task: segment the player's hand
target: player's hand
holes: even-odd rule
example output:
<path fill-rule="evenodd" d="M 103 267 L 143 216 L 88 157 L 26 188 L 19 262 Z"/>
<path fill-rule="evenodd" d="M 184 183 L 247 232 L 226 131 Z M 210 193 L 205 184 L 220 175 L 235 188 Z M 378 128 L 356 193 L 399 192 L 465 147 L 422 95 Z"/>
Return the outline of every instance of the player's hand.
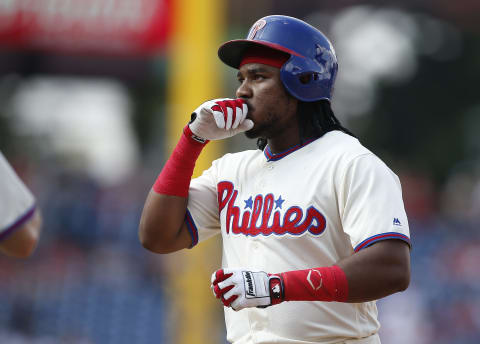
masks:
<path fill-rule="evenodd" d="M 208 140 L 217 140 L 227 138 L 251 129 L 254 124 L 252 120 L 246 118 L 248 111 L 248 107 L 242 99 L 216 99 L 205 102 L 196 109 L 192 115 L 192 120 L 189 124 L 190 130 L 198 137 Z"/>
<path fill-rule="evenodd" d="M 221 300 L 226 307 L 230 307 L 236 311 L 249 307 L 258 307 L 263 308 L 272 305 L 272 301 L 270 293 L 271 280 L 274 279 L 280 280 L 277 276 L 268 274 L 261 271 L 249 271 L 246 269 L 221 269 L 214 272 L 211 279 L 211 287 L 215 296 Z"/>

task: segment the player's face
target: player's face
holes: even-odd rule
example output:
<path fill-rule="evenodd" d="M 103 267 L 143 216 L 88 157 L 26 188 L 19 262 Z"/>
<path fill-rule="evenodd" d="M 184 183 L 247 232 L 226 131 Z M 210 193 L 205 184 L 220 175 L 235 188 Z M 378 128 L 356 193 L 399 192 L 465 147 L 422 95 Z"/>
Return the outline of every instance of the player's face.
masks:
<path fill-rule="evenodd" d="M 282 137 L 286 138 L 289 133 L 298 133 L 298 122 L 296 113 L 297 109 L 297 100 L 288 94 L 283 85 L 280 78 L 280 69 L 263 64 L 255 63 L 250 63 L 242 66 L 239 70 L 237 76 L 240 83 L 236 93 L 236 97 L 244 99 L 248 106 L 248 117 L 254 122 L 254 127 L 245 133 L 247 137 L 252 138 L 262 137 L 268 139 L 272 139 Z"/>

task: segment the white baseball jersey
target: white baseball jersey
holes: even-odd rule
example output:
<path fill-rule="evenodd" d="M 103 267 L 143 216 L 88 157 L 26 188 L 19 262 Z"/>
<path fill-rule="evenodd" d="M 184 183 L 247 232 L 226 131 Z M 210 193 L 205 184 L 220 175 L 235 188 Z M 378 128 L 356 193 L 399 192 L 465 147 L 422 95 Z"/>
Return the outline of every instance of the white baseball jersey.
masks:
<path fill-rule="evenodd" d="M 20 227 L 31 218 L 35 210 L 35 200 L 33 196 L 11 167 L 1 152 L 0 153 L 0 241 L 6 237 L 16 229 Z"/>
<path fill-rule="evenodd" d="M 228 154 L 217 160 L 198 178 L 191 181 L 186 222 L 193 239 L 193 245 L 221 232 L 223 240 L 223 267 L 248 269 L 276 273 L 331 265 L 380 240 L 399 239 L 409 243 L 409 230 L 398 177 L 376 156 L 360 144 L 358 140 L 340 131 L 332 131 L 317 139 L 275 155 L 271 154 L 267 145 L 263 152 L 259 150 Z M 225 308 L 227 339 L 234 343 L 338 343 L 349 339 L 367 337 L 377 333 L 379 327 L 375 302 L 358 303 L 322 302 L 296 302 L 283 303 L 263 309 L 249 308 L 236 312 L 229 308 Z"/>

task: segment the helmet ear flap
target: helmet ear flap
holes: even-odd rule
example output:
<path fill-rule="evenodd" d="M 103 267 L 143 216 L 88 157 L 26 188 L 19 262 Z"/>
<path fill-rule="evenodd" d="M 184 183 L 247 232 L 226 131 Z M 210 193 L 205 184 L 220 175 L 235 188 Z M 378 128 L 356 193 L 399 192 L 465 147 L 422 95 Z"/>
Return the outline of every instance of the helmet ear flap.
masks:
<path fill-rule="evenodd" d="M 333 86 L 336 77 L 337 65 L 333 64 L 327 68 L 312 58 L 311 59 L 294 56 L 280 69 L 282 83 L 292 96 L 300 100 L 306 102 L 310 102 L 324 99 L 331 100 L 333 90 Z"/>
<path fill-rule="evenodd" d="M 312 78 L 312 73 L 308 72 L 307 73 L 303 73 L 299 75 L 298 74 L 298 78 L 300 82 L 301 83 L 305 85 L 311 82 Z"/>
<path fill-rule="evenodd" d="M 312 82 L 318 81 L 319 79 L 319 73 L 317 72 L 306 72 L 299 75 L 298 76 L 300 83 L 306 85 Z"/>

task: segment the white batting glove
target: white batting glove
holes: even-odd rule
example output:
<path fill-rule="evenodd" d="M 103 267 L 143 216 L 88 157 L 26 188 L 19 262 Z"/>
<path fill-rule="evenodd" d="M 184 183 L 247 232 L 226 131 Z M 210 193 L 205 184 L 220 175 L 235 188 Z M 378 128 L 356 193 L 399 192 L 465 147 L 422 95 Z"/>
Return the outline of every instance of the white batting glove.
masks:
<path fill-rule="evenodd" d="M 240 133 L 251 129 L 254 124 L 252 120 L 246 118 L 248 111 L 248 107 L 242 99 L 226 99 L 217 99 L 208 101 L 199 106 L 192 115 L 192 120 L 189 125 L 191 132 L 197 136 L 206 140 L 218 140 L 230 137 Z"/>
<path fill-rule="evenodd" d="M 275 279 L 276 284 L 273 288 L 278 290 L 279 295 L 281 295 L 282 284 L 279 277 L 274 275 L 271 276 L 265 272 L 261 271 L 249 271 L 246 269 L 221 269 L 214 272 L 211 279 L 211 287 L 215 296 L 220 299 L 226 307 L 230 307 L 236 311 L 250 307 L 256 307 L 263 308 L 272 305 L 271 288 L 270 280 Z"/>

